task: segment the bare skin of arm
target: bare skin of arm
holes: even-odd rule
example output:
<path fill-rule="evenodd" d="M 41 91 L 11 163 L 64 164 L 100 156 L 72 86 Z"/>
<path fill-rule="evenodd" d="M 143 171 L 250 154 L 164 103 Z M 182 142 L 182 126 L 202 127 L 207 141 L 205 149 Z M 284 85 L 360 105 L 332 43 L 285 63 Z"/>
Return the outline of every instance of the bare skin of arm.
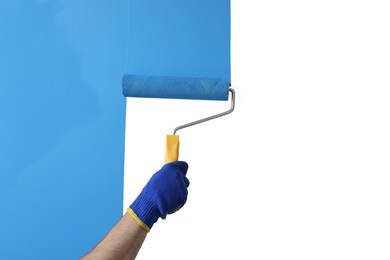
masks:
<path fill-rule="evenodd" d="M 147 234 L 146 230 L 141 227 L 134 219 L 133 217 L 126 213 L 125 213 L 119 221 L 110 231 L 103 239 L 92 251 L 82 258 L 83 260 L 87 260 L 91 259 L 96 260 L 102 259 L 107 260 L 113 259 L 114 260 L 118 260 L 127 259 L 125 260 L 135 259 L 145 239 Z"/>

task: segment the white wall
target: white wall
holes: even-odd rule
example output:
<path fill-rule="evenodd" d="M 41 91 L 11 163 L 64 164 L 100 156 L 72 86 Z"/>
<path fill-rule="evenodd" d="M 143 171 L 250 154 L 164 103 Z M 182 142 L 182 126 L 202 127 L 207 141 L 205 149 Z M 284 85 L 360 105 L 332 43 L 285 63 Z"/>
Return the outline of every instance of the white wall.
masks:
<path fill-rule="evenodd" d="M 187 204 L 178 212 L 155 224 L 139 254 L 140 259 L 389 259 L 390 229 L 390 139 L 389 106 L 390 70 L 390 8 L 386 1 L 244 1 L 232 0 L 232 83 L 237 93 L 236 112 L 226 117 L 179 132 L 181 143 L 180 159 L 188 161 L 190 167 L 188 175 L 191 182 Z M 175 126 L 228 108 L 229 104 L 224 102 L 170 100 L 127 99 L 126 160 L 124 208 L 130 204 L 153 173 L 161 167 L 164 159 L 165 137 Z"/>

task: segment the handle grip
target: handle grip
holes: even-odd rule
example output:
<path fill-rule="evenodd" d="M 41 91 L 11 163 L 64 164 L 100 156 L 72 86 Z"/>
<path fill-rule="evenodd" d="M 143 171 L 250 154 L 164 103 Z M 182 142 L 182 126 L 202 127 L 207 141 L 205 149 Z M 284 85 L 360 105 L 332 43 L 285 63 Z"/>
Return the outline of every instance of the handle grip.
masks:
<path fill-rule="evenodd" d="M 179 157 L 179 143 L 180 145 L 179 136 L 177 135 L 167 135 L 166 138 L 166 148 L 165 159 L 165 163 L 169 163 L 175 161 L 177 161 Z"/>

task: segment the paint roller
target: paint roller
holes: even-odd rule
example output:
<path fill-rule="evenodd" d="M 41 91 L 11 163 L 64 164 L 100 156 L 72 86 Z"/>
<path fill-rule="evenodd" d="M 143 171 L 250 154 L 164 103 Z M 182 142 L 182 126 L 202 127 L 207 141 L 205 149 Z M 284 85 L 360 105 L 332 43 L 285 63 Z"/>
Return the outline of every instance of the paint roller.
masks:
<path fill-rule="evenodd" d="M 231 95 L 231 104 L 230 109 L 221 113 L 204 118 L 178 126 L 173 131 L 173 135 L 166 135 L 166 144 L 165 163 L 167 163 L 178 160 L 179 154 L 179 137 L 176 133 L 180 130 L 185 128 L 211 120 L 224 116 L 233 112 L 235 104 L 235 91 L 231 88 L 229 83 L 226 79 L 220 78 L 198 77 L 155 76 L 130 74 L 123 75 L 122 84 L 123 95 L 126 97 L 151 98 L 185 99 L 210 100 L 219 100 L 228 101 L 229 92 Z"/>

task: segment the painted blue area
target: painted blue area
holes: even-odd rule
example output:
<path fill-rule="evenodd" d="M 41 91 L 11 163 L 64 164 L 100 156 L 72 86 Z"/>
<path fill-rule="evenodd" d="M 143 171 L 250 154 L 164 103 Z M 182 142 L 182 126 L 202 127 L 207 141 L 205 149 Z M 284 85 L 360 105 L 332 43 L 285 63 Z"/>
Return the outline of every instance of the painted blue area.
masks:
<path fill-rule="evenodd" d="M 0 0 L 0 259 L 77 259 L 96 244 L 122 214 L 125 110 L 125 99 L 122 94 L 121 79 L 126 70 L 128 39 L 128 0 L 113 1 L 5 0 Z"/>
<path fill-rule="evenodd" d="M 129 62 L 128 73 L 137 74 L 164 76 L 179 76 L 212 77 L 223 78 L 230 81 L 230 0 L 170 0 L 166 1 L 150 0 L 130 0 L 130 29 Z"/>

